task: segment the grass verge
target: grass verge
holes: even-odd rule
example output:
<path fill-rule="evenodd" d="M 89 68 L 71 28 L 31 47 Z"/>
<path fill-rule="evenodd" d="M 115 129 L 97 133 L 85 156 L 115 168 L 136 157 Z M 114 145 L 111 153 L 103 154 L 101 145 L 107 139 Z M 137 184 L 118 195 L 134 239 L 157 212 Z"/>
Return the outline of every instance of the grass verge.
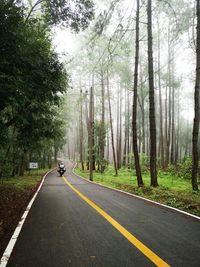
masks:
<path fill-rule="evenodd" d="M 2 180 L 1 179 L 0 186 L 0 258 L 3 253 L 8 242 L 23 213 L 28 203 L 35 192 L 42 179 L 44 175 L 47 171 L 47 169 L 41 169 L 43 170 L 33 171 L 27 173 L 23 176 L 19 177 L 14 177 Z"/>
<path fill-rule="evenodd" d="M 143 174 L 143 178 L 145 185 L 144 187 L 140 188 L 137 187 L 137 178 L 133 170 L 129 170 L 124 168 L 120 169 L 117 178 L 114 174 L 113 168 L 110 165 L 103 174 L 96 172 L 93 173 L 93 180 L 98 183 L 114 188 L 129 192 L 142 197 L 182 210 L 195 215 L 200 216 L 200 192 L 196 192 L 192 191 L 190 181 L 173 176 L 166 172 L 159 172 L 158 177 L 159 187 L 155 188 L 150 186 L 150 177 L 149 173 Z M 86 170 L 82 171 L 78 165 L 75 171 L 78 175 L 88 179 L 90 173 Z"/>

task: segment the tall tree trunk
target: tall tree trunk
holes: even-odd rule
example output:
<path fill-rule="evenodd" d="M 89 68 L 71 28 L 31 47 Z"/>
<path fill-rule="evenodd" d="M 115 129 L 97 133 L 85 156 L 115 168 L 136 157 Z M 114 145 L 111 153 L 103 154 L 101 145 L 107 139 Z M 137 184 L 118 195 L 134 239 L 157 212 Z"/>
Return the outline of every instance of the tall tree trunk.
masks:
<path fill-rule="evenodd" d="M 172 124 L 171 139 L 171 161 L 170 159 L 171 164 L 174 164 L 174 158 L 175 142 L 175 125 L 174 116 L 175 118 L 174 107 L 175 96 L 174 87 L 172 90 Z"/>
<path fill-rule="evenodd" d="M 88 107 L 88 91 L 86 91 L 85 103 L 86 113 L 86 123 L 88 136 L 87 137 L 87 151 L 86 162 L 87 170 L 89 170 L 89 156 L 90 158 L 89 154 L 90 140 L 90 127 Z"/>
<path fill-rule="evenodd" d="M 145 141 L 146 143 L 145 138 L 145 115 L 144 106 L 141 111 L 142 121 L 142 153 L 145 154 L 146 152 L 146 148 Z"/>
<path fill-rule="evenodd" d="M 163 119 L 162 102 L 161 84 L 160 69 L 161 69 L 160 62 L 160 34 L 159 19 L 157 20 L 158 30 L 158 81 L 159 99 L 159 107 L 160 125 L 160 146 L 161 164 L 161 165 L 164 170 L 164 149 L 163 126 Z"/>
<path fill-rule="evenodd" d="M 80 104 L 80 159 L 82 170 L 84 170 L 83 152 L 83 97 L 82 90 L 80 90 L 80 96 L 81 98 L 80 101 L 81 99 Z"/>
<path fill-rule="evenodd" d="M 94 101 L 95 103 L 94 94 L 94 74 L 93 72 L 92 85 L 92 89 L 93 87 L 92 93 L 93 91 L 92 96 L 92 103 L 91 101 L 92 105 L 92 141 L 93 155 L 92 159 L 93 169 L 94 170 L 96 169 L 95 164 L 96 159 L 95 156 L 95 139 L 94 128 L 95 114 L 97 117 L 97 115 L 94 111 L 95 104 Z"/>
<path fill-rule="evenodd" d="M 76 141 L 75 137 L 76 139 L 76 126 L 75 124 L 73 129 L 72 127 L 72 132 L 73 140 L 71 145 L 72 157 L 73 161 L 75 161 L 75 152 L 76 148 L 75 147 Z"/>
<path fill-rule="evenodd" d="M 116 157 L 115 151 L 114 138 L 113 130 L 112 117 L 111 104 L 110 97 L 109 82 L 109 75 L 107 72 L 107 90 L 108 100 L 109 110 L 110 120 L 111 136 L 112 147 L 113 153 L 113 158 L 115 171 L 116 177 L 118 174 L 117 166 Z"/>
<path fill-rule="evenodd" d="M 195 106 L 194 111 L 193 133 L 192 138 L 192 154 L 193 158 L 192 175 L 192 186 L 193 190 L 198 190 L 197 176 L 198 174 L 198 165 L 199 161 L 198 154 L 198 138 L 199 132 L 200 112 L 200 107 L 199 103 L 200 99 L 199 100 L 200 93 L 199 95 L 200 85 L 200 0 L 196 0 L 197 6 L 197 27 L 196 56 L 196 79 L 195 83 L 194 102 Z"/>
<path fill-rule="evenodd" d="M 168 111 L 168 103 L 167 99 L 168 101 L 167 95 L 168 91 L 167 88 L 168 88 L 166 84 L 165 93 L 165 128 L 164 126 L 165 130 L 164 132 L 165 134 L 164 142 L 165 152 L 165 169 L 168 165 L 167 158 L 167 149 L 168 151 L 167 145 L 168 129 L 168 115 L 167 117 Z"/>
<path fill-rule="evenodd" d="M 93 119 L 93 86 L 91 86 L 90 89 L 90 97 L 89 114 L 89 178 L 92 182 L 93 180 L 93 138 L 94 140 L 93 132 L 93 128 L 94 124 Z"/>
<path fill-rule="evenodd" d="M 122 153 L 122 95 L 121 84 L 120 86 L 120 95 L 119 110 L 119 133 L 118 148 L 118 154 L 119 152 L 118 159 L 118 169 L 122 168 L 121 167 L 122 161 L 121 163 Z"/>
<path fill-rule="evenodd" d="M 135 62 L 134 79 L 133 98 L 133 103 L 132 118 L 132 122 L 133 142 L 133 149 L 135 161 L 136 174 L 137 178 L 137 182 L 139 187 L 143 186 L 143 182 L 141 172 L 140 162 L 139 157 L 137 139 L 137 96 L 138 78 L 138 74 L 139 54 L 139 14 L 140 2 L 141 1 L 137 0 L 136 23 L 136 32 L 135 51 Z"/>
<path fill-rule="evenodd" d="M 110 147 L 109 136 L 109 131 L 107 128 L 106 134 L 107 138 L 106 136 L 107 142 L 107 166 L 109 163 L 109 151 Z M 107 108 L 107 125 L 109 122 L 109 111 Z"/>
<path fill-rule="evenodd" d="M 145 154 L 146 152 L 146 148 L 145 131 L 146 133 L 145 128 L 145 106 L 144 108 L 145 101 L 143 85 L 144 84 L 143 79 L 143 72 L 142 65 L 141 63 L 139 64 L 140 68 L 139 76 L 140 78 L 140 91 L 141 97 L 139 98 L 138 96 L 139 105 L 141 110 L 142 126 L 142 153 Z M 142 58 L 142 54 L 140 51 L 140 57 Z M 141 51 L 142 49 L 139 50 Z M 141 44 L 140 45 L 141 47 Z"/>
<path fill-rule="evenodd" d="M 104 156 L 105 138 L 105 96 L 104 79 L 103 70 L 101 70 L 101 101 L 102 106 L 101 111 L 101 118 L 100 133 L 100 137 L 99 135 L 100 141 L 100 148 L 99 146 L 100 152 L 100 169 L 101 173 L 103 173 L 105 169 Z"/>
<path fill-rule="evenodd" d="M 177 100 L 178 98 L 177 109 L 177 126 L 176 135 L 175 150 L 175 162 L 174 162 L 176 165 L 179 160 L 179 156 L 180 152 L 179 154 L 180 140 L 180 91 L 178 87 L 178 95 Z"/>
<path fill-rule="evenodd" d="M 116 146 L 116 151 L 117 161 L 117 165 L 118 171 L 121 167 L 121 139 L 122 133 L 121 135 L 122 119 L 122 107 L 121 109 L 122 104 L 122 100 L 121 89 L 120 84 L 118 85 L 117 106 L 117 129 Z"/>
<path fill-rule="evenodd" d="M 144 155 L 146 151 L 145 138 L 145 116 L 144 101 L 143 89 L 141 85 L 140 89 L 141 91 L 141 100 L 138 96 L 139 107 L 140 105 L 141 121 L 141 129 L 142 127 L 141 136 L 142 148 L 142 152 Z M 140 81 L 142 82 L 141 78 L 140 76 Z"/>
<path fill-rule="evenodd" d="M 170 154 L 171 136 L 171 96 L 172 90 L 171 71 L 171 54 L 170 37 L 170 24 L 168 27 L 168 71 L 169 83 L 168 88 L 169 86 L 168 97 L 168 122 L 167 139 L 167 146 L 166 159 L 167 167 L 170 161 Z"/>
<path fill-rule="evenodd" d="M 149 159 L 150 157 L 150 136 L 149 131 L 150 133 L 149 128 L 149 119 L 146 124 L 146 130 L 147 134 L 146 139 L 146 153 L 148 157 Z"/>
<path fill-rule="evenodd" d="M 126 166 L 126 161 L 127 145 L 127 91 L 125 88 L 125 104 L 124 102 L 125 106 L 124 108 L 125 110 L 125 117 L 124 132 L 124 143 L 123 156 L 123 160 L 122 165 L 125 166 Z"/>
<path fill-rule="evenodd" d="M 171 89 L 171 85 L 170 85 L 168 93 L 169 93 L 168 96 L 168 129 L 167 144 L 167 157 L 166 162 L 167 160 L 167 166 L 170 162 L 170 153 L 171 137 L 171 95 L 172 91 Z"/>
<path fill-rule="evenodd" d="M 172 127 L 171 132 L 171 160 L 170 160 L 172 165 L 173 163 L 174 165 L 175 149 L 175 110 L 174 112 L 175 108 L 175 90 L 174 81 L 174 77 L 175 69 L 174 71 L 175 66 L 174 61 L 174 45 L 172 45 L 172 61 L 171 59 L 172 63 L 172 96 L 171 98 L 172 102 L 171 107 L 172 105 L 172 114 L 171 118 L 172 124 L 171 129 Z"/>
<path fill-rule="evenodd" d="M 116 154 L 117 166 L 118 171 L 119 169 L 119 100 L 120 102 L 119 98 L 120 100 L 119 91 L 119 86 L 118 84 L 117 99 L 117 125 L 116 140 Z"/>
<path fill-rule="evenodd" d="M 130 99 L 129 92 L 128 90 L 128 94 L 127 96 L 128 100 L 128 104 L 127 117 L 127 164 L 129 169 L 130 167 Z"/>
<path fill-rule="evenodd" d="M 142 150 L 141 147 L 142 149 L 142 139 L 141 124 L 141 112 L 140 114 L 139 110 L 137 110 L 137 122 L 138 128 L 137 126 L 138 132 L 138 153 L 140 154 Z"/>
<path fill-rule="evenodd" d="M 157 178 L 156 155 L 156 128 L 155 115 L 154 94 L 154 78 L 153 57 L 153 50 L 152 45 L 153 47 L 152 40 L 152 1 L 148 0 L 147 10 L 148 22 L 147 26 L 148 34 L 148 62 L 149 82 L 149 113 L 150 133 L 150 164 L 151 182 L 151 186 L 155 186 L 154 187 L 158 186 Z"/>

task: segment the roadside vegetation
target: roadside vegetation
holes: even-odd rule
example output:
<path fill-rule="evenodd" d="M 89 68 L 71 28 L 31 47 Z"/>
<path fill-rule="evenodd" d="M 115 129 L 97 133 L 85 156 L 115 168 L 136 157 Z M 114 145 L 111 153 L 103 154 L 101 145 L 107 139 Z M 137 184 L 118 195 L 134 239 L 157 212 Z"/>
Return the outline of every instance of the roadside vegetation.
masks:
<path fill-rule="evenodd" d="M 1 239 L 0 246 L 0 255 L 2 254 L 6 244 L 7 243 L 12 232 L 17 225 L 29 201 L 35 192 L 41 181 L 43 176 L 47 171 L 47 169 L 40 169 L 38 170 L 32 170 L 29 172 L 25 172 L 23 176 L 20 176 L 3 179 L 0 180 L 0 241 Z"/>
<path fill-rule="evenodd" d="M 49 26 L 37 18 L 32 18 L 26 19 L 26 7 L 18 1 L 18 4 L 13 1 L 2 1 L 0 5 L 1 36 L 0 45 L 0 97 L 1 101 L 0 106 L 0 179 L 12 176 L 22 176 L 28 167 L 28 162 L 39 162 L 41 167 L 50 166 L 53 153 L 53 147 L 60 148 L 64 141 L 64 128 L 65 124 L 61 115 L 62 105 L 62 95 L 66 92 L 67 86 L 67 74 L 62 63 L 59 62 L 58 56 L 53 49 Z"/>
<path fill-rule="evenodd" d="M 38 162 L 41 168 L 52 166 L 52 156 L 56 160 L 58 151 L 64 146 L 65 142 L 66 124 L 63 103 L 64 98 L 67 91 L 69 78 L 64 63 L 60 61 L 60 56 L 55 50 L 53 42 L 53 36 L 52 27 L 62 23 L 63 26 L 67 27 L 76 32 L 87 27 L 93 16 L 93 4 L 89 1 L 86 3 L 79 0 L 71 1 L 38 1 L 2 0 L 0 3 L 0 22 L 1 20 L 0 33 L 1 37 L 0 42 L 0 122 L 0 178 L 15 176 L 22 176 L 27 169 L 29 162 Z"/>
<path fill-rule="evenodd" d="M 144 186 L 142 187 L 138 187 L 136 174 L 134 170 L 123 167 L 118 172 L 118 176 L 115 175 L 114 169 L 112 165 L 108 165 L 104 173 L 102 173 L 95 171 L 93 180 L 98 183 L 114 188 L 122 190 L 154 201 L 174 207 L 195 215 L 200 216 L 200 192 L 194 192 L 191 188 L 191 184 L 190 179 L 183 176 L 185 172 L 185 174 L 189 173 L 189 165 L 188 170 L 182 166 L 182 175 L 180 170 L 175 172 L 173 168 L 165 171 L 159 170 L 158 175 L 160 186 L 155 188 L 155 187 L 150 186 L 150 174 L 148 170 L 144 170 L 143 174 Z M 75 170 L 77 174 L 89 180 L 89 171 L 86 167 L 83 172 L 80 163 Z"/>

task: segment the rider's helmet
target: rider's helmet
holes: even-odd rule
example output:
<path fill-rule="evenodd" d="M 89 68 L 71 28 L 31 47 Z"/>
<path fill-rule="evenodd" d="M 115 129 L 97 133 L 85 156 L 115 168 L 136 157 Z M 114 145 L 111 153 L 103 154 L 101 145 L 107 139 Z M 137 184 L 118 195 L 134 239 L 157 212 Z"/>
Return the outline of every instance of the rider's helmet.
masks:
<path fill-rule="evenodd" d="M 64 168 L 65 166 L 63 161 L 61 161 L 60 163 L 59 161 L 59 166 L 60 168 Z"/>

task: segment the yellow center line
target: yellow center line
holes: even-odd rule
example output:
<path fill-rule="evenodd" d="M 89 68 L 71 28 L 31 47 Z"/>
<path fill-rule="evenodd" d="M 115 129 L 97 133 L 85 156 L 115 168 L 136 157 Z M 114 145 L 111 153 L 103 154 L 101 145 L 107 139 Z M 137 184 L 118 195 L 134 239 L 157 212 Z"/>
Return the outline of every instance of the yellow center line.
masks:
<path fill-rule="evenodd" d="M 69 183 L 65 177 L 63 177 L 64 180 L 67 185 L 75 192 L 86 202 L 93 208 L 101 215 L 111 224 L 127 239 L 150 260 L 157 266 L 162 267 L 170 267 L 170 265 L 168 264 L 157 255 L 140 241 L 127 230 L 114 219 L 108 214 L 99 207 L 92 201 L 89 199 L 74 187 Z"/>

